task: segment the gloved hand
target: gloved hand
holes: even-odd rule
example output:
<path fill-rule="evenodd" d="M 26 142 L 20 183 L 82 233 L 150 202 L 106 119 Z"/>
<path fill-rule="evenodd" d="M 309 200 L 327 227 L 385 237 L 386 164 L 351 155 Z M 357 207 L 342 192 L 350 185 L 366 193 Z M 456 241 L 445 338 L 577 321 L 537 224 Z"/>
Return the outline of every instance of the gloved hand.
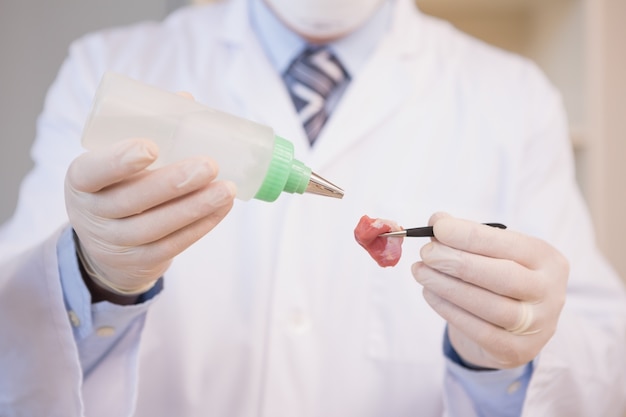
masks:
<path fill-rule="evenodd" d="M 423 296 L 437 313 L 447 321 L 449 337 L 453 347 L 463 360 L 477 367 L 501 369 L 521 366 L 534 359 L 555 332 L 560 313 L 565 301 L 569 266 L 564 257 L 554 248 L 544 241 L 509 230 L 503 230 L 437 213 L 428 221 L 434 228 L 435 239 L 421 248 L 422 261 L 412 265 L 412 272 L 416 280 L 423 285 Z"/>
<path fill-rule="evenodd" d="M 166 270 L 174 257 L 215 227 L 231 209 L 236 190 L 233 183 L 225 181 L 214 181 L 218 168 L 215 162 L 205 157 L 190 158 L 155 170 L 145 170 L 158 156 L 158 146 L 147 139 L 130 139 L 115 144 L 103 150 L 84 153 L 75 159 L 68 170 L 65 182 L 65 200 L 70 222 L 80 241 L 80 250 L 86 269 L 90 269 L 109 286 L 119 290 L 118 294 L 138 294 L 152 285 Z"/>

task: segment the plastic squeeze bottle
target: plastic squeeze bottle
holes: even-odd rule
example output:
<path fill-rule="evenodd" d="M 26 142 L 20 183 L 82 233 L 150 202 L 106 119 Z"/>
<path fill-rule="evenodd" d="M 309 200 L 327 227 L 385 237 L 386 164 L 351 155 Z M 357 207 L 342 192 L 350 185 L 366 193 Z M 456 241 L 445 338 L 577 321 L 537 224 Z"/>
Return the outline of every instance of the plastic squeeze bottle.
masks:
<path fill-rule="evenodd" d="M 270 202 L 276 200 L 282 192 L 297 193 L 301 194 L 306 192 L 338 198 L 343 198 L 343 190 L 318 175 L 294 157 L 294 148 L 291 142 L 274 134 L 270 127 L 212 109 L 194 101 L 140 82 L 119 74 L 107 72 L 102 79 L 96 93 L 92 109 L 83 132 L 82 145 L 89 150 L 96 150 L 117 141 L 134 137 L 144 137 L 153 140 L 160 148 L 159 157 L 150 168 L 155 168 L 195 155 L 206 155 L 214 159 L 219 165 L 218 178 L 233 181 L 237 187 L 237 199 L 246 200 L 253 198 Z"/>

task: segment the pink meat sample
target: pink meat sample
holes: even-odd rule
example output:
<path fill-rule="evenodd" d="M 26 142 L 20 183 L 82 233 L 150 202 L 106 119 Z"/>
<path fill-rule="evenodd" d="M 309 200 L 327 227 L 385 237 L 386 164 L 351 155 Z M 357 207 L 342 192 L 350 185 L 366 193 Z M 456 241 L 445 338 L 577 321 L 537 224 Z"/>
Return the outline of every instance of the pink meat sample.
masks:
<path fill-rule="evenodd" d="M 402 229 L 399 225 L 392 221 L 383 219 L 373 218 L 363 215 L 360 220 L 354 231 L 355 239 L 362 247 L 366 249 L 372 258 L 382 267 L 395 266 L 401 258 L 403 237 L 379 237 L 380 234 L 392 231 L 397 231 Z"/>

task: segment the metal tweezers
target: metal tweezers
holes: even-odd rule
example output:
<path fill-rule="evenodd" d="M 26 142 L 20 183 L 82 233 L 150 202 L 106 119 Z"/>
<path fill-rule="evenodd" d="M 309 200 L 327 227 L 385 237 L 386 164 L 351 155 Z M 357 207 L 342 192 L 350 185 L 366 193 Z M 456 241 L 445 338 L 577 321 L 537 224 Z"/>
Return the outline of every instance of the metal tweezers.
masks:
<path fill-rule="evenodd" d="M 427 227 L 422 227 L 405 229 L 401 230 L 384 233 L 379 235 L 379 237 L 434 237 L 433 228 L 432 226 L 425 226 Z M 499 223 L 484 223 L 485 225 L 502 229 L 506 229 L 506 225 Z"/>

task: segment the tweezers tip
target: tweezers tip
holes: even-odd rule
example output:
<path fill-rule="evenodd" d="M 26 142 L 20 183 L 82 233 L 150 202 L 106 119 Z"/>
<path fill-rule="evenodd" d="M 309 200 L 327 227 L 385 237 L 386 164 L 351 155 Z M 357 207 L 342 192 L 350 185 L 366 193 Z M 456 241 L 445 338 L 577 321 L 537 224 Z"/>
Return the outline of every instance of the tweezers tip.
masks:
<path fill-rule="evenodd" d="M 400 231 L 395 231 L 383 233 L 378 235 L 378 237 L 405 237 L 407 232 L 406 230 L 398 230 Z"/>

